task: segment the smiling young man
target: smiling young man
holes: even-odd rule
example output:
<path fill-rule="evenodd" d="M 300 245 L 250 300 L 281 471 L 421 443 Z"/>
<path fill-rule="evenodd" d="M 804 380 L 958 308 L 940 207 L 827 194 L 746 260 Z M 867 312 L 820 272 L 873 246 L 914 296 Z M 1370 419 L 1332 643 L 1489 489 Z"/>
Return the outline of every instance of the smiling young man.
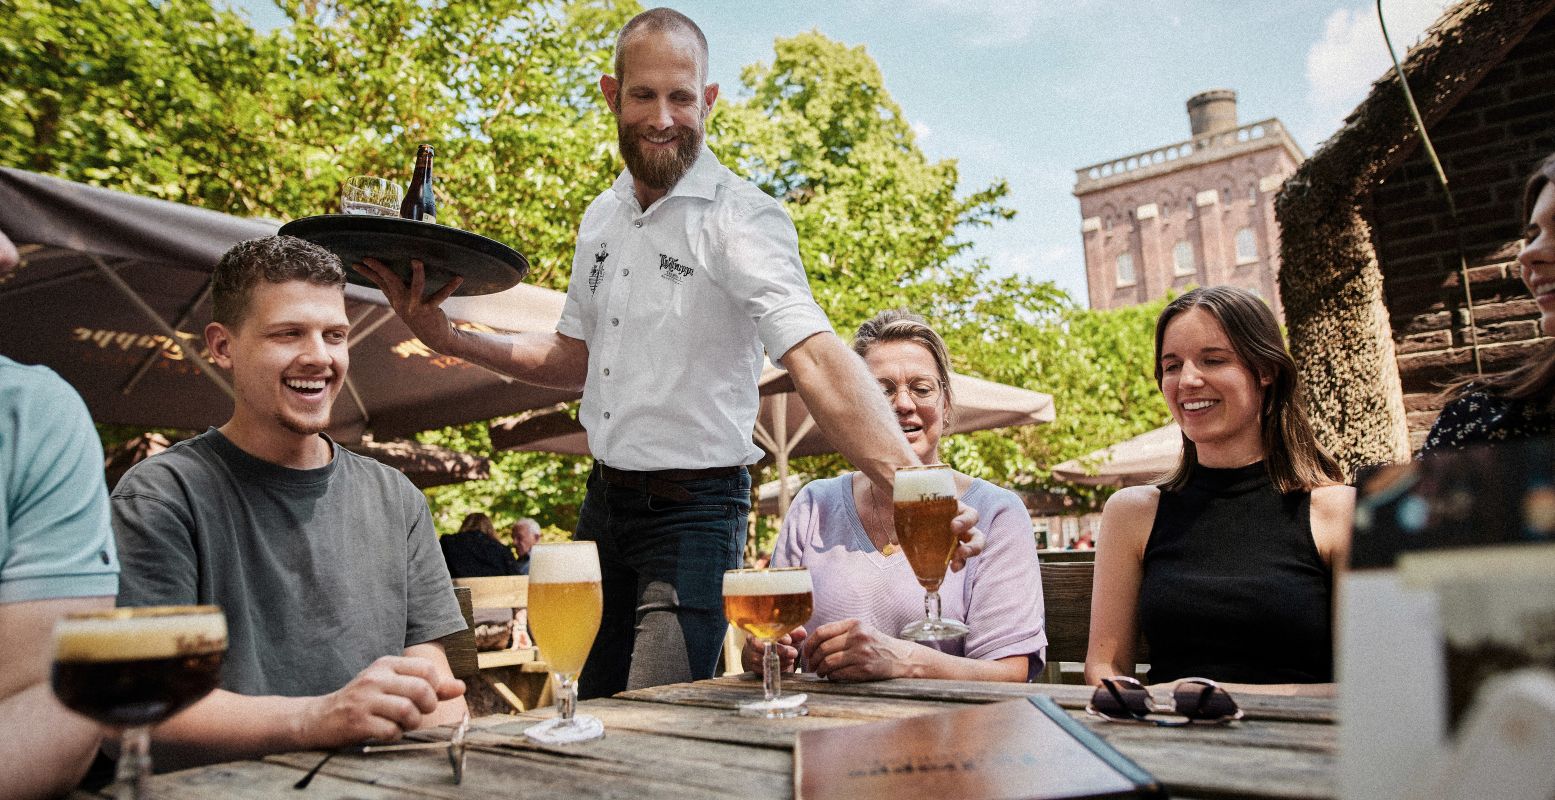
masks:
<path fill-rule="evenodd" d="M 757 386 L 765 354 L 788 370 L 819 427 L 846 457 L 889 495 L 895 468 L 918 462 L 863 364 L 836 335 L 809 290 L 792 222 L 779 202 L 723 166 L 704 144 L 706 121 L 718 97 L 718 86 L 707 81 L 707 40 L 692 19 L 658 7 L 637 15 L 618 33 L 613 74 L 600 77 L 599 88 L 617 121 L 618 144 L 627 168 L 589 206 L 580 225 L 566 304 L 555 333 L 497 336 L 452 328 L 439 306 L 457 282 L 426 298 L 419 270 L 409 286 L 373 259 L 362 264 L 407 324 L 428 347 L 540 385 L 583 389 L 580 418 L 596 461 L 579 518 L 577 538 L 598 542 L 603 577 L 605 616 L 580 680 L 580 697 L 605 696 L 625 689 L 712 677 L 726 629 L 721 602 L 722 572 L 739 565 L 749 506 L 749 466 L 763 455 L 750 439 L 759 406 Z M 971 539 L 977 513 L 965 506 L 955 528 Z"/>
<path fill-rule="evenodd" d="M 204 338 L 212 360 L 231 373 L 235 410 L 227 423 L 176 445 L 127 471 L 112 495 L 113 523 L 121 555 L 120 606 L 214 604 L 228 617 L 229 647 L 220 690 L 155 730 L 158 767 L 396 738 L 407 729 L 456 721 L 465 710 L 462 683 L 453 678 L 438 638 L 465 628 L 422 496 L 402 474 L 339 447 L 323 433 L 350 364 L 343 270 L 335 255 L 292 237 L 277 236 L 240 243 L 223 256 L 212 279 L 214 312 Z"/>

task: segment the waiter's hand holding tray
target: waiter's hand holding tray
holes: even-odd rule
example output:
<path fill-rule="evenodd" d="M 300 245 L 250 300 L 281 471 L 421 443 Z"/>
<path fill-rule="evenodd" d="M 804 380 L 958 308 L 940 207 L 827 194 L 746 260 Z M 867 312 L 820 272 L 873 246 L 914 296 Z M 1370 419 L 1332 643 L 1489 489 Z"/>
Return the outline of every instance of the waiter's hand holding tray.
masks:
<path fill-rule="evenodd" d="M 336 254 L 346 268 L 349 282 L 375 288 L 373 282 L 351 267 L 368 257 L 382 263 L 408 286 L 412 281 L 412 259 L 424 264 L 426 293 L 435 293 L 458 276 L 464 281 L 453 293 L 458 296 L 484 295 L 503 291 L 517 285 L 527 274 L 530 265 L 524 256 L 509 246 L 475 233 L 433 223 L 395 217 L 348 214 L 332 214 L 299 218 L 282 226 L 279 233 L 312 242 Z"/>

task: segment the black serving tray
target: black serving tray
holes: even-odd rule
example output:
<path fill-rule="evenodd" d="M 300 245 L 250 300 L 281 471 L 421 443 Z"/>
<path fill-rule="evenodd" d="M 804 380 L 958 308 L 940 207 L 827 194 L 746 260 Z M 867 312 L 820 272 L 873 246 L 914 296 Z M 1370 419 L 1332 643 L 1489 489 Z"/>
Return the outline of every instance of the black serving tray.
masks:
<path fill-rule="evenodd" d="M 422 261 L 425 268 L 427 293 L 435 292 L 457 275 L 465 280 L 455 294 L 462 296 L 491 294 L 515 287 L 527 274 L 530 265 L 524 256 L 505 244 L 464 230 L 415 220 L 383 216 L 333 214 L 299 218 L 283 225 L 278 232 L 317 244 L 341 257 L 350 282 L 374 288 L 371 280 L 355 271 L 351 266 L 369 256 L 381 261 L 409 284 L 412 258 Z"/>

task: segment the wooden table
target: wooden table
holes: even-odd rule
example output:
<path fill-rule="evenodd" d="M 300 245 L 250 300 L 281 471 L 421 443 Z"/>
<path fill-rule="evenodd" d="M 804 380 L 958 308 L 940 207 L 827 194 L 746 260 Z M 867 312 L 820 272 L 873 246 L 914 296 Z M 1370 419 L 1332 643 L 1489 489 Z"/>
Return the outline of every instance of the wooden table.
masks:
<path fill-rule="evenodd" d="M 1169 786 L 1173 798 L 1334 798 L 1335 729 L 1333 699 L 1235 693 L 1248 718 L 1234 726 L 1173 728 L 1104 723 L 1082 712 L 1091 690 L 1080 686 L 906 680 L 844 685 L 802 677 L 784 683 L 784 688 L 809 692 L 809 717 L 772 721 L 737 717 L 735 704 L 761 694 L 760 680 L 745 675 L 627 692 L 613 698 L 583 702 L 579 708 L 603 719 L 608 734 L 600 741 L 561 747 L 536 746 L 521 735 L 526 725 L 554 715 L 554 709 L 540 709 L 520 716 L 492 715 L 473 720 L 465 781 L 455 787 L 443 751 L 335 756 L 306 791 L 293 791 L 292 784 L 321 758 L 317 752 L 294 753 L 173 773 L 154 778 L 154 798 L 352 798 L 356 800 L 397 797 L 454 798 L 619 798 L 623 800 L 765 799 L 792 797 L 792 744 L 798 731 L 898 718 L 1045 693 Z M 449 731 L 442 729 L 415 733 L 416 738 L 447 739 Z"/>

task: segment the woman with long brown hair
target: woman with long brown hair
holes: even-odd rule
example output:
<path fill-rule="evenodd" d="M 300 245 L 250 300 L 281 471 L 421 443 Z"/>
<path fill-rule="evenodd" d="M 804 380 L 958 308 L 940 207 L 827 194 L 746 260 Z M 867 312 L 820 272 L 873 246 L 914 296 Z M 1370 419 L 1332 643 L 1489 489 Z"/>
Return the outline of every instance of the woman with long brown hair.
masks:
<path fill-rule="evenodd" d="M 1555 433 L 1555 343 L 1536 350 L 1524 363 L 1502 373 L 1459 381 L 1447 390 L 1455 397 L 1443 408 L 1422 448 L 1422 452 L 1445 448 L 1459 448 L 1476 443 L 1514 440 Z M 1539 306 L 1541 334 L 1555 336 L 1555 154 L 1551 154 L 1539 164 L 1525 182 L 1521 218 L 1524 222 L 1523 243 L 1518 257 L 1522 279 Z"/>
<path fill-rule="evenodd" d="M 1105 507 L 1097 555 L 1086 678 L 1091 684 L 1113 675 L 1133 675 L 1136 643 L 1141 629 L 1150 650 L 1150 681 L 1161 682 L 1193 676 L 1240 683 L 1307 683 L 1332 681 L 1332 564 L 1342 563 L 1355 498 L 1335 460 L 1318 444 L 1299 396 L 1296 370 L 1271 311 L 1261 299 L 1244 289 L 1221 286 L 1193 290 L 1171 302 L 1157 319 L 1155 375 L 1164 399 L 1183 434 L 1183 453 L 1177 468 L 1157 485 L 1128 487 L 1111 497 Z"/>

